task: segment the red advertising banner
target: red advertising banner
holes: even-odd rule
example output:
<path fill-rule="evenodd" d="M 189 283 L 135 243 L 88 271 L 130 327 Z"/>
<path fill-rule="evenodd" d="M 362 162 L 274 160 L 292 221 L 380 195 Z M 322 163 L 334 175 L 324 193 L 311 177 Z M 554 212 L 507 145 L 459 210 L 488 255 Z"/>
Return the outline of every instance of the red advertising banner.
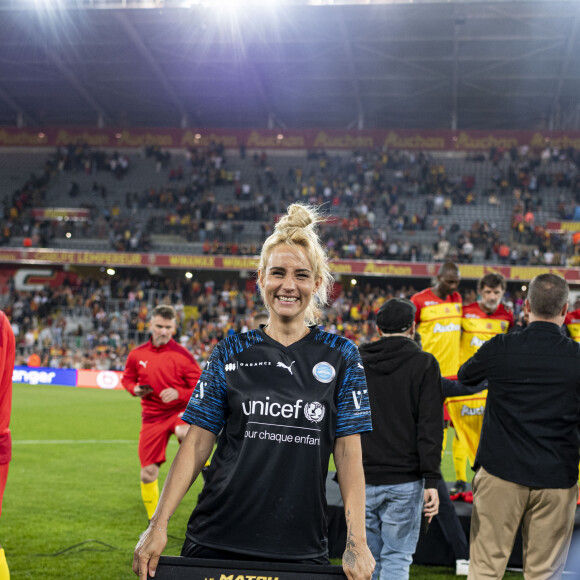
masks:
<path fill-rule="evenodd" d="M 75 251 L 40 249 L 1 248 L 0 253 L 0 264 L 57 265 L 136 267 L 154 267 L 189 270 L 256 271 L 258 264 L 258 258 L 253 256 L 184 255 Z M 378 260 L 335 260 L 330 263 L 333 273 L 346 275 L 421 278 L 434 277 L 441 264 L 420 262 L 394 262 Z M 463 279 L 478 279 L 487 273 L 499 272 L 509 281 L 528 281 L 540 273 L 554 273 L 564 277 L 570 284 L 580 284 L 580 268 L 568 267 L 526 266 L 508 266 L 464 264 L 459 267 Z"/>
<path fill-rule="evenodd" d="M 570 232 L 576 232 L 580 231 L 580 222 L 574 221 L 563 221 L 559 222 L 555 221 L 551 221 L 546 223 L 546 231 L 551 232 L 561 232 L 565 231 Z"/>
<path fill-rule="evenodd" d="M 536 150 L 543 149 L 548 145 L 559 148 L 573 147 L 580 150 L 580 131 L 567 132 L 557 131 L 408 130 L 400 129 L 365 130 L 302 129 L 276 130 L 262 129 L 162 128 L 102 129 L 87 127 L 45 128 L 39 129 L 27 128 L 1 127 L 0 132 L 0 147 L 53 147 L 64 146 L 74 143 L 84 143 L 93 148 L 140 148 L 154 145 L 163 148 L 180 148 L 201 147 L 220 142 L 227 149 L 238 148 L 243 145 L 249 149 L 269 149 L 290 150 L 294 149 L 345 150 L 377 148 L 430 151 L 486 151 L 493 147 L 507 149 L 524 145 Z"/>
<path fill-rule="evenodd" d="M 119 371 L 108 371 L 86 370 L 77 370 L 77 387 L 108 389 L 106 390 L 117 389 L 123 389 L 121 382 L 123 373 Z"/>
<path fill-rule="evenodd" d="M 36 219 L 43 220 L 66 221 L 87 221 L 90 216 L 90 211 L 87 209 L 65 208 L 33 208 L 31 211 L 31 216 Z"/>

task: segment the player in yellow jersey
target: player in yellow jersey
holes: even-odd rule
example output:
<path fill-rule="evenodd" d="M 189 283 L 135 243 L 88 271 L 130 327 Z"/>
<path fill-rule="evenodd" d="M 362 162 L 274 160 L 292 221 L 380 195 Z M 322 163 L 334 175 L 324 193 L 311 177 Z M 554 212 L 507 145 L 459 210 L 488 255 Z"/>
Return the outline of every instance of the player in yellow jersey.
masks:
<path fill-rule="evenodd" d="M 460 272 L 456 264 L 452 262 L 446 262 L 441 265 L 434 286 L 414 294 L 411 298 L 417 309 L 415 320 L 417 327 L 417 332 L 420 336 L 423 350 L 432 354 L 438 361 L 442 377 L 455 378 L 459 368 L 459 355 L 462 311 L 462 298 L 457 290 L 460 282 Z M 445 409 L 444 416 L 445 422 L 443 450 L 446 446 L 447 429 L 449 422 L 449 417 Z"/>
<path fill-rule="evenodd" d="M 479 280 L 477 286 L 479 300 L 463 307 L 463 315 L 461 321 L 460 363 L 462 364 L 477 352 L 481 345 L 498 334 L 506 333 L 514 324 L 514 317 L 512 311 L 503 305 L 502 301 L 506 288 L 505 278 L 499 273 L 488 273 Z M 462 430 L 458 420 L 454 420 L 456 431 L 456 436 L 453 441 L 453 457 L 457 481 L 450 491 L 451 495 L 465 491 L 466 487 L 466 472 L 468 453 L 468 449 L 463 438 L 457 438 L 457 429 Z M 474 407 L 475 411 L 485 404 L 484 397 L 480 394 L 472 396 L 480 401 Z M 462 397 L 461 406 L 468 402 Z M 481 415 L 476 418 L 481 419 Z"/>
<path fill-rule="evenodd" d="M 567 313 L 564 324 L 569 335 L 575 342 L 580 342 L 580 297 L 574 302 L 574 310 Z"/>
<path fill-rule="evenodd" d="M 446 262 L 441 266 L 437 276 L 437 281 L 434 286 L 414 294 L 411 298 L 417 309 L 415 320 L 417 325 L 417 331 L 421 337 L 423 350 L 434 355 L 439 363 L 442 376 L 455 379 L 459 366 L 460 341 L 462 310 L 462 298 L 457 290 L 460 280 L 459 268 L 452 262 Z"/>

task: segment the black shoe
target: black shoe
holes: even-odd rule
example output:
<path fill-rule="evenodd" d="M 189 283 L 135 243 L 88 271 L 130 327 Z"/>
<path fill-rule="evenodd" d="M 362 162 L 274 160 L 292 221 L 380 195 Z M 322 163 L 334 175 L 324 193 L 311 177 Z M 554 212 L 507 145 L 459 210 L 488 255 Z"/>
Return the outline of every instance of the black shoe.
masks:
<path fill-rule="evenodd" d="M 466 491 L 466 482 L 462 480 L 457 480 L 453 486 L 451 487 L 449 491 L 450 495 L 456 495 L 462 493 Z"/>

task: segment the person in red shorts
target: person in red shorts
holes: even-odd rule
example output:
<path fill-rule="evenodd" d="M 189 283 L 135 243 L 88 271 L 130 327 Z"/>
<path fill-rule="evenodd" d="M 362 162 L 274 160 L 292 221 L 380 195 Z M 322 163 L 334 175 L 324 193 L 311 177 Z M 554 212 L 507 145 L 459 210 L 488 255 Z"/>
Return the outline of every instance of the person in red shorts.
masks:
<path fill-rule="evenodd" d="M 160 466 L 166 461 L 166 448 L 171 435 L 175 434 L 181 443 L 189 427 L 181 418 L 200 375 L 201 370 L 191 353 L 172 338 L 176 331 L 176 312 L 172 306 L 161 305 L 154 307 L 150 317 L 150 340 L 134 349 L 128 355 L 122 381 L 123 387 L 133 395 L 141 399 L 142 411 L 142 423 L 139 440 L 139 455 L 141 466 L 141 494 L 149 520 L 155 511 L 159 498 L 159 488 L 158 479 Z"/>
<path fill-rule="evenodd" d="M 2 502 L 7 480 L 9 464 L 11 457 L 11 436 L 9 427 L 12 401 L 12 378 L 15 361 L 15 338 L 9 321 L 5 314 L 0 310 L 0 516 L 2 507 Z M 4 550 L 0 545 L 0 580 L 8 580 L 10 576 Z"/>

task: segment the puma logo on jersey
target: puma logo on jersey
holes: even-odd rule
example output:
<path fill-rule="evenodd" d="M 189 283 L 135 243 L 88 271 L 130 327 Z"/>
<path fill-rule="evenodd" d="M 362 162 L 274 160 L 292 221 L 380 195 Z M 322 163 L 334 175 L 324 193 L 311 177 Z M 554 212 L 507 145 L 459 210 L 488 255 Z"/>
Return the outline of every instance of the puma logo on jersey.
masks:
<path fill-rule="evenodd" d="M 277 363 L 277 367 L 285 368 L 292 376 L 293 374 L 291 368 L 295 361 L 292 361 L 289 366 L 284 364 L 285 363 L 279 362 Z"/>
<path fill-rule="evenodd" d="M 139 363 L 139 365 L 141 365 L 145 368 L 147 367 L 148 361 L 144 361 L 140 360 Z"/>
<path fill-rule="evenodd" d="M 364 366 L 360 363 L 357 363 L 359 368 L 360 368 L 364 370 Z"/>

